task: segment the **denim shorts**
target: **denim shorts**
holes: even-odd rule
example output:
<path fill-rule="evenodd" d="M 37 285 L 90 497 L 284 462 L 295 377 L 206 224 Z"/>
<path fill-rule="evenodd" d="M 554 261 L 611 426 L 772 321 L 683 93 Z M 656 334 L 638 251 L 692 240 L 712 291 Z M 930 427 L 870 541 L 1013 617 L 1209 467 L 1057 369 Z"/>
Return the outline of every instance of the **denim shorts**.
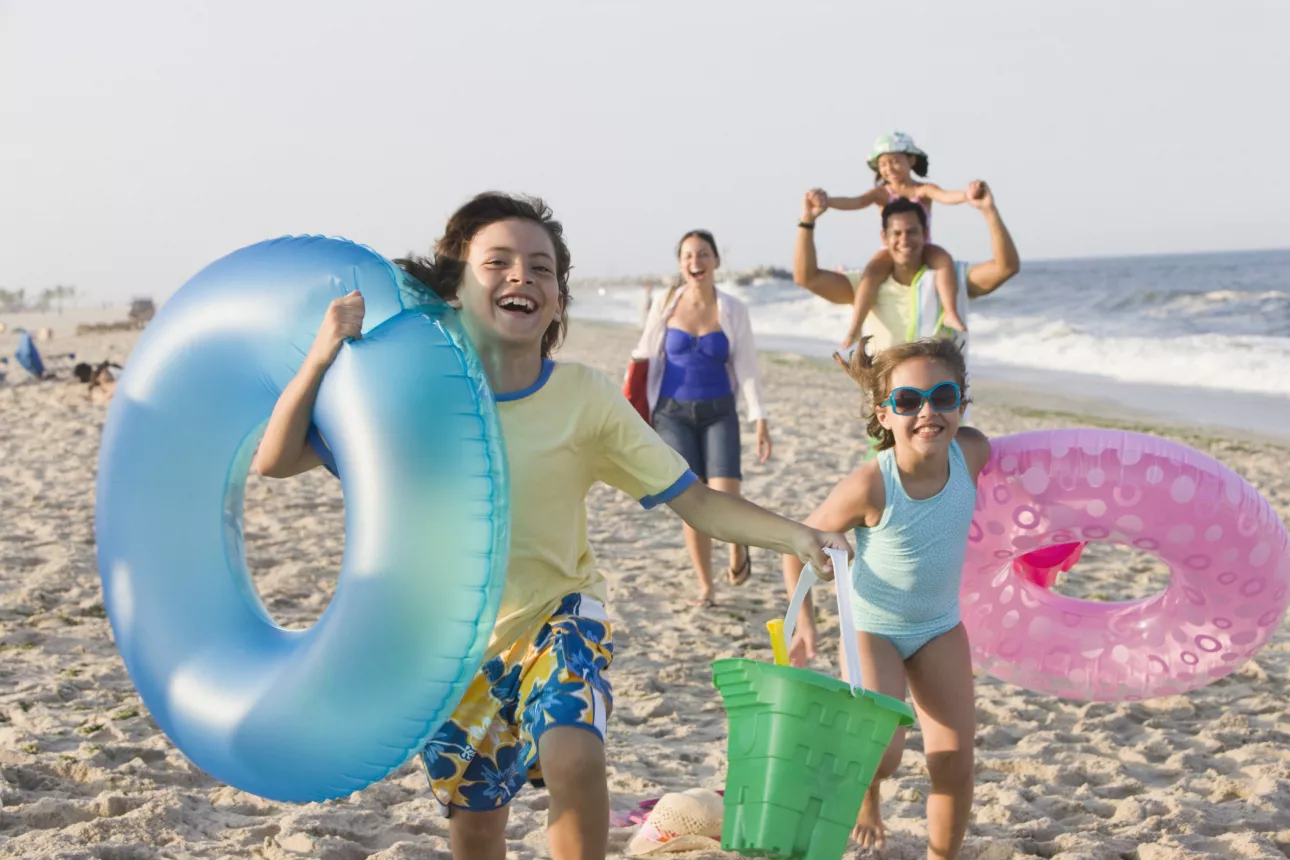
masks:
<path fill-rule="evenodd" d="M 665 398 L 659 400 L 653 413 L 653 425 L 659 436 L 682 455 L 693 472 L 704 482 L 712 478 L 742 479 L 740 464 L 740 430 L 735 398 L 732 394 L 708 400 L 682 401 Z"/>

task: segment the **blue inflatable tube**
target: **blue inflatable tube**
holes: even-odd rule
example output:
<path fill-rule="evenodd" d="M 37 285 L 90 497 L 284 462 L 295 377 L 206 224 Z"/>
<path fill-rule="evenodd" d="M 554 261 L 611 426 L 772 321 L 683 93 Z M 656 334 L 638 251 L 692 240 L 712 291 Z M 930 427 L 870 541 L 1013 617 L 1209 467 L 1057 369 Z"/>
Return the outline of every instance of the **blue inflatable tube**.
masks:
<path fill-rule="evenodd" d="M 344 240 L 295 236 L 250 246 L 211 264 L 180 289 L 147 326 L 119 381 L 103 435 L 97 483 L 96 538 L 105 605 L 118 648 L 143 701 L 162 730 L 199 767 L 231 786 L 276 801 L 307 801 L 341 797 L 384 777 L 416 751 L 452 711 L 477 671 L 497 614 L 508 556 L 509 526 L 507 471 L 494 399 L 454 311 L 374 251 Z M 245 563 L 241 530 L 243 488 L 256 445 L 279 394 L 300 366 L 330 301 L 354 289 L 365 296 L 364 337 L 344 347 L 321 385 L 313 418 L 330 450 L 345 496 L 346 545 L 334 597 L 319 621 L 308 630 L 286 630 L 274 623 L 256 594 Z"/>

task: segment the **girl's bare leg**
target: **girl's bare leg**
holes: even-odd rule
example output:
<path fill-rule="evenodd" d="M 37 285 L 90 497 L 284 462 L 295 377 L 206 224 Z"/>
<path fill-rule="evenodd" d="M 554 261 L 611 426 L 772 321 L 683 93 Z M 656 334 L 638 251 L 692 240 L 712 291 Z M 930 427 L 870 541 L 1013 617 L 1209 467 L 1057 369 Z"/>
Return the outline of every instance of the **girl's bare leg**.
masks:
<path fill-rule="evenodd" d="M 974 788 L 974 741 L 976 721 L 973 678 L 968 638 L 962 624 L 926 644 L 905 665 L 923 736 L 926 761 L 931 781 L 931 791 L 927 805 L 929 860 L 950 860 L 957 857 L 961 849 L 970 817 Z"/>
<path fill-rule="evenodd" d="M 880 636 L 857 632 L 862 676 L 865 688 L 904 701 L 906 692 L 906 677 L 905 666 L 895 646 Z M 880 786 L 882 781 L 895 773 L 902 759 L 906 730 L 899 727 L 884 754 L 862 804 L 852 836 L 862 847 L 882 851 L 886 844 L 886 834 L 880 811 Z M 846 677 L 845 654 L 840 645 L 839 661 L 842 668 L 842 676 Z"/>
<path fill-rule="evenodd" d="M 855 292 L 850 325 L 841 345 L 843 351 L 860 342 L 864 323 L 876 301 L 879 286 L 890 277 L 894 269 L 894 265 L 889 253 L 884 249 L 874 256 L 864 270 Z"/>
<path fill-rule="evenodd" d="M 953 260 L 948 253 L 938 246 L 928 244 L 924 251 L 924 263 L 933 271 L 935 287 L 943 314 L 942 319 L 946 326 L 964 333 L 967 329 L 959 313 L 958 304 L 958 280 Z"/>

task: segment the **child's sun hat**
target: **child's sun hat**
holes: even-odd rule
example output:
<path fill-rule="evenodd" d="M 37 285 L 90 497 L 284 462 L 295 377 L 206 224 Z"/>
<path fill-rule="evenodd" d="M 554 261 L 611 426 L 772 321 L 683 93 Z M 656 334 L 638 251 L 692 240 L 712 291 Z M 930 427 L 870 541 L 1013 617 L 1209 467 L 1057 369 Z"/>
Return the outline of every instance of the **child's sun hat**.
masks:
<path fill-rule="evenodd" d="M 696 788 L 680 793 L 669 793 L 662 796 L 628 844 L 624 855 L 630 857 L 645 857 L 671 853 L 720 849 L 724 804 L 720 795 L 708 789 Z"/>
<path fill-rule="evenodd" d="M 926 159 L 928 154 L 916 146 L 911 136 L 903 132 L 897 131 L 890 134 L 884 135 L 876 141 L 868 157 L 868 164 L 873 170 L 878 171 L 878 160 L 881 155 L 893 153 L 904 153 L 913 156 L 917 159 Z"/>

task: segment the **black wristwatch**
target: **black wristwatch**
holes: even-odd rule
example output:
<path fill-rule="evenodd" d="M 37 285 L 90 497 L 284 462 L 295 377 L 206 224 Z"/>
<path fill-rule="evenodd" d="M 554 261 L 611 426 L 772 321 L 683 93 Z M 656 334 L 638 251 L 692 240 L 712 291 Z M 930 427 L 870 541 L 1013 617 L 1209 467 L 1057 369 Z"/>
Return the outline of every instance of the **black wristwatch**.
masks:
<path fill-rule="evenodd" d="M 798 227 L 810 230 L 814 228 L 815 224 L 812 222 L 798 221 Z"/>

